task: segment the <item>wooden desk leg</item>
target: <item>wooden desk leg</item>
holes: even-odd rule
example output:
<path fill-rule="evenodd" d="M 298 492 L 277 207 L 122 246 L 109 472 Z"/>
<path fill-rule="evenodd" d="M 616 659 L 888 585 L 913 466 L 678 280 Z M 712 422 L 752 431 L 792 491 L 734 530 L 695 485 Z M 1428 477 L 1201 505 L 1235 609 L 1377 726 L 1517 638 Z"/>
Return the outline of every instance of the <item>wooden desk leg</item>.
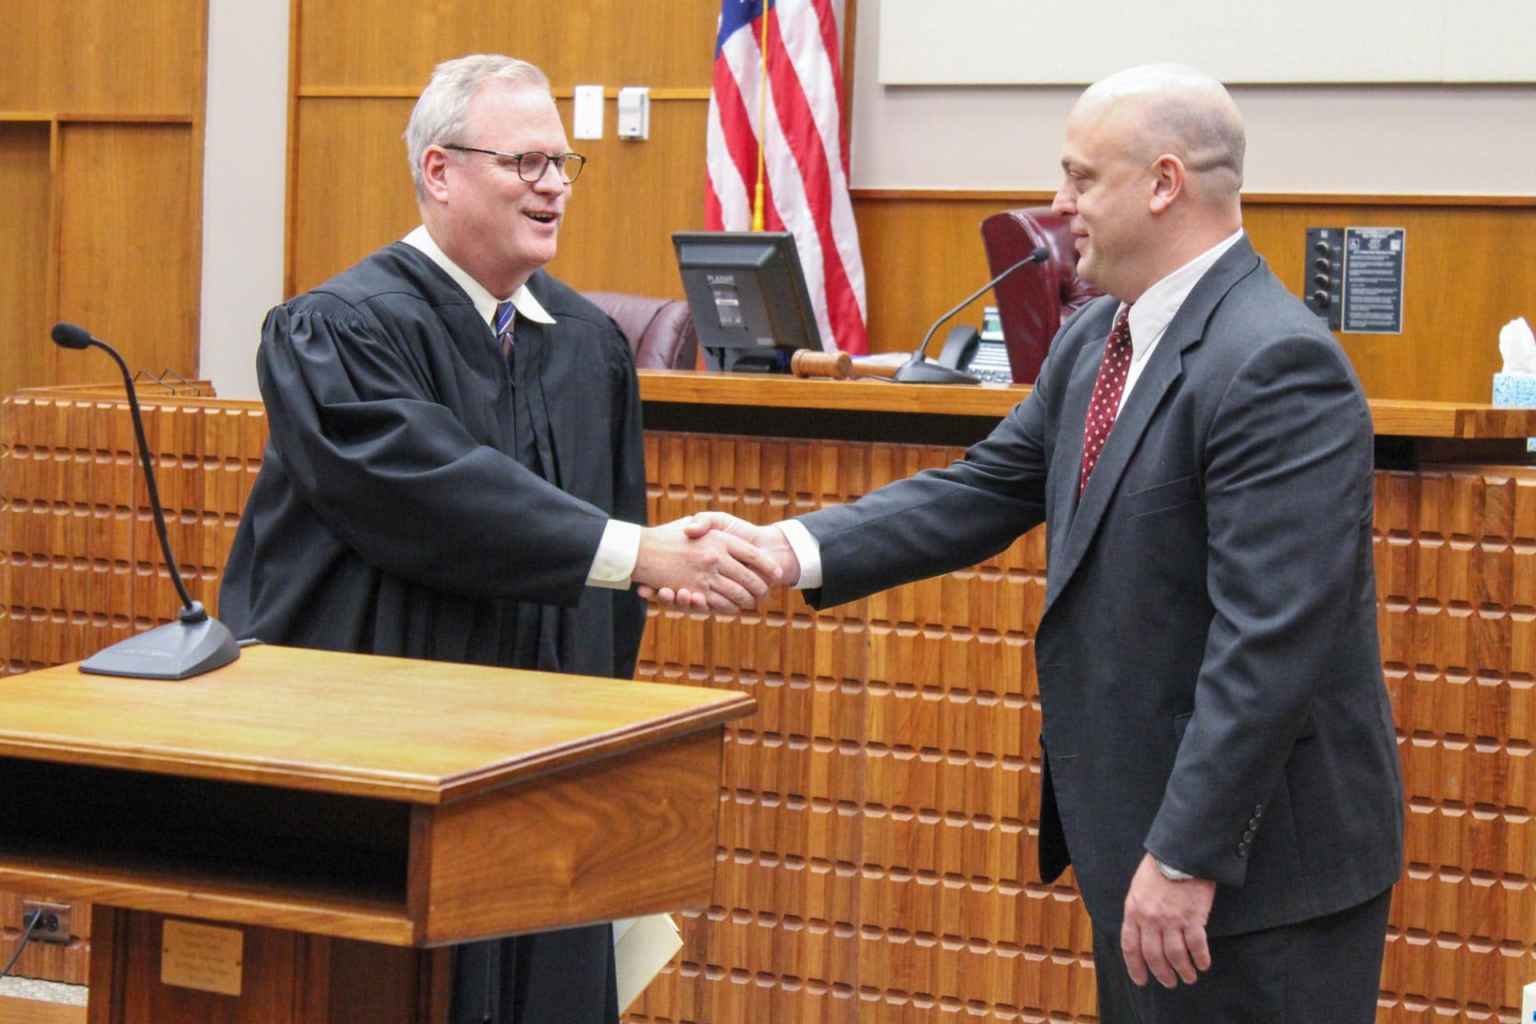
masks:
<path fill-rule="evenodd" d="M 447 1024 L 451 976 L 451 950 L 419 950 L 322 937 L 285 930 L 200 921 L 192 923 L 242 932 L 241 995 L 235 996 L 165 984 L 161 980 L 161 947 L 165 915 L 97 905 L 94 909 L 88 1024 Z"/>

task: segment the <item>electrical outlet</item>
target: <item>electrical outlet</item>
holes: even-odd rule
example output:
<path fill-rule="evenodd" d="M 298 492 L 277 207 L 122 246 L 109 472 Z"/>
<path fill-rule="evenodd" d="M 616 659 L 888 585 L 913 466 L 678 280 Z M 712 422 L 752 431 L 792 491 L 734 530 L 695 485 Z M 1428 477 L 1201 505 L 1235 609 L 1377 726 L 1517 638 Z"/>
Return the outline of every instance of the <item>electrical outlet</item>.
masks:
<path fill-rule="evenodd" d="M 23 915 L 21 926 L 25 931 L 26 923 L 34 913 L 39 913 L 43 916 L 32 932 L 32 938 L 39 941 L 59 943 L 69 943 L 71 936 L 71 909 L 69 905 L 37 901 L 22 901 Z"/>

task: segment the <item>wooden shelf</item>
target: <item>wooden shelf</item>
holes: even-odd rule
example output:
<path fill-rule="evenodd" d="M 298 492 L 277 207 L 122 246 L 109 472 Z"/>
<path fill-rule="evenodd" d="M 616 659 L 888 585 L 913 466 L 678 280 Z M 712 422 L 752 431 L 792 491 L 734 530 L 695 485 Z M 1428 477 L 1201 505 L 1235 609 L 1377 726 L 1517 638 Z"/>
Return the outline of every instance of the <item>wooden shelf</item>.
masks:
<path fill-rule="evenodd" d="M 645 402 L 731 407 L 790 408 L 845 412 L 901 413 L 946 416 L 981 416 L 1001 418 L 1031 390 L 1026 386 L 953 386 L 897 384 L 882 380 L 801 379 L 787 376 L 713 373 L 685 371 L 641 370 L 640 393 Z M 1483 404 L 1373 400 L 1370 404 L 1376 435 L 1464 440 L 1513 439 L 1536 435 L 1536 409 L 1505 409 Z"/>
<path fill-rule="evenodd" d="M 902 413 L 923 415 L 1001 418 L 1031 391 L 1028 386 L 952 386 L 896 384 L 884 379 L 850 380 L 804 379 L 787 376 L 665 370 L 639 370 L 641 399 L 650 403 L 752 409 L 801 409 L 848 413 Z M 1505 440 L 1536 436 L 1536 409 L 1512 409 L 1477 403 L 1370 400 L 1370 406 L 1377 436 L 1456 440 Z M 126 405 L 120 385 L 104 384 L 25 389 L 18 391 L 15 400 L 25 402 L 65 400 L 114 399 Z M 150 395 L 145 404 L 263 412 L 260 401 Z"/>
<path fill-rule="evenodd" d="M 281 881 L 243 881 L 185 866 L 135 864 L 125 856 L 118 867 L 82 862 L 67 857 L 31 855 L 24 857 L 0 856 L 0 887 L 48 893 L 58 898 L 252 925 L 305 931 L 400 946 L 411 945 L 416 932 L 403 901 L 369 900 L 338 888 L 332 891 L 311 887 L 297 892 Z"/>

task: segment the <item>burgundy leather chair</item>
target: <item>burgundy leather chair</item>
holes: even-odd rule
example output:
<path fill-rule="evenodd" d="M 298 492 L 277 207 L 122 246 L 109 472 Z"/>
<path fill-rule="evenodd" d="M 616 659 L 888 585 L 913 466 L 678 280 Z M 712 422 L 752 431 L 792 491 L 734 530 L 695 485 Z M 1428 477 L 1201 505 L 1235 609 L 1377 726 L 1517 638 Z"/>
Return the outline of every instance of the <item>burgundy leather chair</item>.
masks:
<path fill-rule="evenodd" d="M 1022 268 L 998 284 L 994 290 L 1015 383 L 1033 383 L 1062 320 L 1102 293 L 1077 277 L 1076 268 L 1078 258 L 1066 220 L 1046 207 L 1006 210 L 983 219 L 981 233 L 992 275 L 996 275 L 1043 245 L 1050 255 L 1040 266 Z"/>
<path fill-rule="evenodd" d="M 583 292 L 584 297 L 598 306 L 615 321 L 630 343 L 637 369 L 694 369 L 696 364 L 698 341 L 691 312 L 686 301 L 610 292 Z"/>

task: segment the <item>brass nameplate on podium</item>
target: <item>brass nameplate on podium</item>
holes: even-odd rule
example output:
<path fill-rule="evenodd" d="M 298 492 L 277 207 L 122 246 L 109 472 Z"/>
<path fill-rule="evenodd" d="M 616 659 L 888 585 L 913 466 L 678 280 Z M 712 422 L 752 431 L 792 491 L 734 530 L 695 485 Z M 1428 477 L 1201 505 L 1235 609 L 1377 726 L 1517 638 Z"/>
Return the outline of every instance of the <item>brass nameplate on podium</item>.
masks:
<path fill-rule="evenodd" d="M 242 991 L 243 932 L 238 929 L 217 927 L 167 919 L 163 922 L 161 980 L 164 984 L 239 997 Z"/>

